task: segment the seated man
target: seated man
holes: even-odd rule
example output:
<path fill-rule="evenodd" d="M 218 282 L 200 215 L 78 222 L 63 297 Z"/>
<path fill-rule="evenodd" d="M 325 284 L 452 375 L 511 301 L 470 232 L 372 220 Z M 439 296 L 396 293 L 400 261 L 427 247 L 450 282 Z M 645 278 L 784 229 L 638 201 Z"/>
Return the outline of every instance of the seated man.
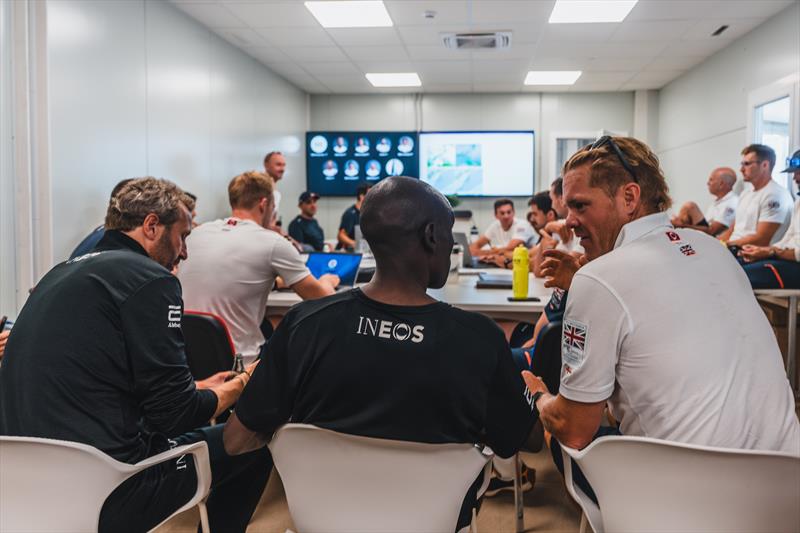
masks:
<path fill-rule="evenodd" d="M 757 144 L 746 146 L 742 151 L 743 159 L 741 163 L 741 170 L 744 180 L 752 185 L 752 189 L 744 192 L 740 199 L 733 224 L 718 237 L 732 247 L 741 247 L 748 243 L 758 246 L 767 246 L 776 242 L 783 236 L 790 222 L 792 207 L 791 194 L 783 187 L 773 180 L 771 176 L 775 163 L 775 152 L 768 146 Z"/>
<path fill-rule="evenodd" d="M 83 255 L 92 251 L 97 244 L 102 238 L 105 232 L 104 224 L 102 224 L 97 227 L 79 243 L 69 256 L 70 259 Z M 110 203 L 122 188 L 122 187 L 133 179 L 124 179 L 119 181 L 112 190 L 109 200 Z"/>
<path fill-rule="evenodd" d="M 744 268 L 753 289 L 800 289 L 800 198 L 795 203 L 790 227 L 782 239 L 772 246 L 743 245 L 740 254 L 745 260 Z M 793 172 L 793 179 L 800 188 L 800 150 L 797 150 L 789 161 L 789 166 L 782 172 Z"/>
<path fill-rule="evenodd" d="M 529 210 L 529 219 L 530 223 L 537 234 L 541 230 L 543 230 L 548 223 L 558 220 L 558 215 L 552 207 L 552 202 L 549 191 L 543 191 L 535 194 L 528 202 Z"/>
<path fill-rule="evenodd" d="M 560 176 L 551 185 L 549 193 L 553 208 L 557 216 L 557 220 L 548 223 L 539 231 L 540 237 L 539 243 L 530 249 L 530 271 L 539 278 L 544 276 L 543 270 L 544 252 L 553 249 L 570 253 L 578 257 L 582 255 L 584 251 L 571 229 L 566 226 L 565 220 L 567 213 L 567 209 L 563 199 L 563 180 Z"/>
<path fill-rule="evenodd" d="M 273 212 L 273 181 L 262 173 L 251 171 L 232 178 L 228 188 L 229 201 L 232 211 L 231 217 L 201 224 L 186 241 L 191 254 L 178 273 L 184 292 L 186 309 L 215 313 L 225 321 L 232 336 L 236 352 L 242 354 L 245 363 L 249 364 L 257 358 L 265 341 L 260 326 L 266 314 L 268 297 L 278 276 L 303 299 L 312 299 L 333 294 L 339 280 L 337 276 L 327 275 L 318 280 L 311 275 L 298 251 L 286 238 L 268 229 Z"/>
<path fill-rule="evenodd" d="M 426 289 L 442 287 L 447 279 L 453 242 L 453 213 L 445 197 L 417 178 L 393 177 L 383 180 L 371 190 L 363 206 L 362 228 L 376 259 L 376 273 L 369 284 L 336 296 L 295 306 L 279 325 L 247 391 L 225 428 L 225 446 L 228 453 L 241 453 L 266 445 L 276 429 L 287 422 L 306 423 L 345 433 L 372 437 L 431 443 L 486 443 L 502 458 L 515 454 L 528 436 L 537 417 L 530 407 L 528 393 L 512 360 L 502 331 L 487 317 L 454 308 L 427 295 Z M 468 524 L 478 484 L 472 486 L 460 516 L 459 528 Z"/>
<path fill-rule="evenodd" d="M 355 251 L 356 243 L 355 227 L 360 223 L 360 212 L 364 198 L 369 190 L 371 185 L 360 185 L 356 191 L 356 202 L 343 213 L 341 218 L 339 230 L 337 236 L 338 243 L 336 249 L 344 249 L 350 251 Z"/>
<path fill-rule="evenodd" d="M 78 442 L 94 446 L 120 462 L 135 463 L 178 445 L 204 440 L 208 442 L 213 477 L 208 509 L 212 530 L 244 532 L 265 487 L 272 458 L 263 451 L 241 457 L 229 457 L 224 453 L 220 426 L 194 430 L 229 408 L 237 399 L 250 377 L 247 373 L 198 391 L 187 366 L 181 329 L 182 300 L 180 283 L 169 270 L 186 256 L 185 238 L 191 230 L 191 200 L 174 184 L 151 177 L 129 181 L 109 205 L 104 236 L 93 252 L 55 266 L 33 289 L 15 324 L 0 371 L 0 435 L 40 437 Z M 162 464 L 132 477 L 113 491 L 102 508 L 98 527 L 100 531 L 148 531 L 193 497 L 198 479 L 190 458 Z"/>
<path fill-rule="evenodd" d="M 535 237 L 531 224 L 524 220 L 516 218 L 513 201 L 509 199 L 500 199 L 494 202 L 494 212 L 496 220 L 491 223 L 483 234 L 474 242 L 470 244 L 470 251 L 474 256 L 501 255 L 507 251 L 511 251 L 519 245 L 524 245 Z M 488 245 L 488 248 L 483 248 Z"/>
<path fill-rule="evenodd" d="M 713 236 L 718 235 L 733 225 L 736 209 L 738 205 L 739 197 L 732 190 L 736 182 L 736 176 L 733 169 L 726 167 L 722 167 L 712 170 L 707 182 L 708 190 L 715 198 L 704 214 L 695 202 L 687 202 L 681 208 L 678 214 L 672 220 L 673 227 L 684 227 L 698 230 Z"/>
<path fill-rule="evenodd" d="M 658 160 L 646 145 L 632 138 L 605 137 L 573 154 L 564 167 L 564 192 L 569 211 L 567 223 L 580 239 L 590 262 L 575 273 L 570 285 L 563 325 L 561 386 L 557 396 L 549 394 L 543 382 L 528 372 L 522 372 L 536 399 L 544 427 L 562 444 L 581 450 L 596 436 L 607 402 L 622 434 L 717 447 L 797 452 L 800 448 L 800 425 L 794 410 L 794 397 L 785 374 L 777 341 L 734 258 L 715 239 L 698 232 L 673 229 L 665 212 L 672 202 Z M 726 310 L 725 321 L 709 321 L 721 308 Z M 553 458 L 561 461 L 557 443 L 552 440 Z M 752 398 L 759 398 L 755 409 Z"/>
<path fill-rule="evenodd" d="M 324 233 L 317 220 L 314 218 L 317 212 L 317 200 L 320 198 L 318 194 L 306 191 L 301 194 L 298 201 L 298 206 L 300 210 L 300 214 L 289 224 L 289 236 L 309 250 L 323 251 L 324 245 Z"/>

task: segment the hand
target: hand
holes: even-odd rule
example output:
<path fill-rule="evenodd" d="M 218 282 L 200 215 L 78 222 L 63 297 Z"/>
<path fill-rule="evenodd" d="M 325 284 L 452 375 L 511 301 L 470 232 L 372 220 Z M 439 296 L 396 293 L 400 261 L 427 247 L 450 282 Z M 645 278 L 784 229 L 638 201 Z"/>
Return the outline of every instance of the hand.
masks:
<path fill-rule="evenodd" d="M 539 231 L 541 238 L 538 244 L 542 250 L 546 250 L 555 249 L 558 243 L 545 229 Z"/>
<path fill-rule="evenodd" d="M 199 380 L 195 382 L 197 389 L 208 389 L 213 388 L 224 383 L 228 380 L 236 376 L 236 373 L 229 371 L 223 371 L 215 374 L 203 380 Z"/>
<path fill-rule="evenodd" d="M 542 379 L 536 376 L 529 371 L 522 371 L 522 376 L 528 389 L 533 394 L 537 392 L 549 393 L 547 388 Z"/>
<path fill-rule="evenodd" d="M 335 289 L 339 285 L 340 281 L 339 275 L 331 274 L 323 274 L 319 279 L 320 282 L 326 283 Z"/>
<path fill-rule="evenodd" d="M 574 275 L 586 261 L 584 256 L 580 256 L 582 259 L 571 254 L 557 250 L 546 250 L 543 254 L 545 258 L 541 264 L 541 269 L 542 275 L 545 279 L 545 287 L 549 288 L 554 287 L 560 288 L 564 290 L 568 290 Z"/>
<path fill-rule="evenodd" d="M 505 257 L 501 254 L 490 254 L 480 258 L 480 262 L 489 264 L 493 264 L 501 268 L 506 268 L 505 261 Z"/>
<path fill-rule="evenodd" d="M 771 247 L 758 246 L 750 244 L 746 244 L 741 247 L 739 254 L 746 262 L 751 262 L 768 258 L 771 253 Z"/>
<path fill-rule="evenodd" d="M 573 237 L 573 233 L 564 220 L 559 220 L 547 223 L 544 230 L 550 234 L 557 233 L 560 237 L 562 242 L 566 243 L 570 241 Z"/>
<path fill-rule="evenodd" d="M 5 330 L 1 332 L 0 333 L 0 360 L 3 357 L 7 341 L 8 338 L 10 334 L 10 330 Z"/>

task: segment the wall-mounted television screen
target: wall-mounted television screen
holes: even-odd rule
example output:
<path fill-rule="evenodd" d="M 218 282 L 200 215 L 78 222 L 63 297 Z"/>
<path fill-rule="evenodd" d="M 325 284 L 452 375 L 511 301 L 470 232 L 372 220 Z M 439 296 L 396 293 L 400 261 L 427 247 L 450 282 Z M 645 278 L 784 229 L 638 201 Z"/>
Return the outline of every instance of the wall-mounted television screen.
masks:
<path fill-rule="evenodd" d="M 488 131 L 484 132 L 423 132 L 419 134 L 419 178 L 435 187 L 444 194 L 464 196 L 531 196 L 534 191 L 534 131 Z"/>
<path fill-rule="evenodd" d="M 364 183 L 373 184 L 389 176 L 402 176 L 419 177 L 418 135 L 414 132 L 306 132 L 306 159 L 307 189 L 323 196 L 354 196 L 358 186 Z"/>

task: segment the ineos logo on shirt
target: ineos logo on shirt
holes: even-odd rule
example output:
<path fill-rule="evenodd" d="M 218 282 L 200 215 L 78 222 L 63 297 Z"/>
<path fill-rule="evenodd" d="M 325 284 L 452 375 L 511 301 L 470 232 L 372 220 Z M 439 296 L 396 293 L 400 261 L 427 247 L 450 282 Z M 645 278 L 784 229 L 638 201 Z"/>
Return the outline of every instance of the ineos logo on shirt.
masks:
<path fill-rule="evenodd" d="M 360 316 L 356 333 L 358 334 L 377 337 L 387 339 L 394 339 L 401 342 L 409 340 L 414 343 L 419 343 L 423 341 L 424 337 L 424 326 L 419 325 L 415 326 L 411 326 L 405 323 L 388 321 L 387 320 L 371 319 L 367 317 Z"/>
<path fill-rule="evenodd" d="M 168 305 L 168 328 L 181 328 L 181 307 L 178 305 Z"/>

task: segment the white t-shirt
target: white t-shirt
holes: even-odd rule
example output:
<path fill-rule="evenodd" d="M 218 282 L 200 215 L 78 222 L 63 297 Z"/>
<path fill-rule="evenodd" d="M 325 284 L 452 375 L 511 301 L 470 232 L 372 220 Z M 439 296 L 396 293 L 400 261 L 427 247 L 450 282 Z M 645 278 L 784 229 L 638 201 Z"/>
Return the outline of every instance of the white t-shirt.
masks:
<path fill-rule="evenodd" d="M 705 214 L 705 219 L 709 224 L 715 220 L 727 227 L 731 227 L 735 219 L 736 211 L 739 201 L 739 197 L 733 191 L 729 191 L 726 195 L 719 199 L 715 199 L 708 208 Z"/>
<path fill-rule="evenodd" d="M 791 195 L 786 189 L 771 179 L 768 184 L 757 191 L 749 187 L 742 195 L 736 210 L 734 231 L 730 238 L 731 241 L 756 233 L 758 223 L 763 221 L 782 224 L 772 237 L 770 244 L 777 242 L 783 236 L 790 222 L 793 202 Z"/>
<path fill-rule="evenodd" d="M 784 248 L 793 249 L 796 261 L 800 262 L 800 198 L 795 203 L 790 225 L 788 229 L 781 240 L 774 244 L 779 248 Z"/>
<path fill-rule="evenodd" d="M 563 325 L 561 395 L 570 400 L 591 403 L 607 399 L 624 435 L 642 436 L 693 444 L 742 449 L 782 450 L 800 454 L 800 425 L 794 410 L 794 401 L 775 336 L 755 298 L 747 278 L 729 251 L 713 238 L 698 231 L 672 228 L 666 212 L 644 217 L 624 225 L 613 250 L 578 270 L 570 288 Z"/>
<path fill-rule="evenodd" d="M 536 240 L 536 236 L 531 225 L 526 221 L 521 219 L 515 218 L 508 230 L 503 230 L 499 220 L 494 220 L 488 227 L 484 234 L 492 247 L 505 247 L 513 240 L 519 240 L 526 244 L 532 240 Z"/>
<path fill-rule="evenodd" d="M 227 218 L 205 223 L 193 230 L 187 240 L 188 259 L 181 263 L 178 275 L 182 285 L 185 310 L 209 311 L 224 319 L 230 331 L 236 351 L 242 354 L 246 363 L 252 362 L 258 354 L 260 347 L 265 341 L 260 329 L 260 325 L 265 315 L 268 297 L 277 276 L 281 276 L 288 287 L 311 275 L 297 250 L 284 238 L 252 221 L 235 218 Z"/>

